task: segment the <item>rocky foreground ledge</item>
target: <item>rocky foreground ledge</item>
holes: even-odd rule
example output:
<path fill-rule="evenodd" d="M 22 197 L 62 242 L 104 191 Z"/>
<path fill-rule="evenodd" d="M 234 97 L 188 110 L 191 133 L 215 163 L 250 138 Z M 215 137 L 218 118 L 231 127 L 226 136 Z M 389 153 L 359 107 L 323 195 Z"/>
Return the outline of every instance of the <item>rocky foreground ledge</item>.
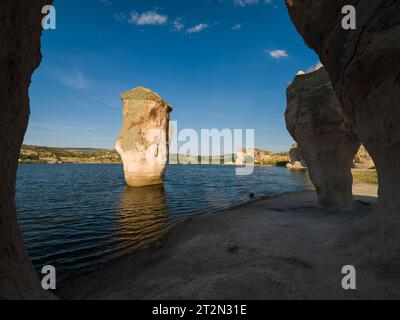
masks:
<path fill-rule="evenodd" d="M 400 279 L 384 265 L 380 266 L 374 263 L 358 263 L 362 258 L 358 250 L 351 250 L 364 244 L 360 242 L 348 243 L 344 242 L 348 230 L 364 219 L 376 202 L 376 185 L 355 185 L 357 205 L 354 210 L 347 212 L 332 212 L 322 211 L 317 208 L 317 198 L 314 192 L 308 192 L 286 195 L 271 200 L 263 200 L 216 214 L 191 218 L 173 228 L 163 243 L 137 254 L 125 256 L 90 275 L 80 279 L 57 292 L 62 298 L 71 299 L 341 299 L 400 298 Z M 344 291 L 341 286 L 343 265 L 355 265 L 357 272 L 357 291 Z"/>

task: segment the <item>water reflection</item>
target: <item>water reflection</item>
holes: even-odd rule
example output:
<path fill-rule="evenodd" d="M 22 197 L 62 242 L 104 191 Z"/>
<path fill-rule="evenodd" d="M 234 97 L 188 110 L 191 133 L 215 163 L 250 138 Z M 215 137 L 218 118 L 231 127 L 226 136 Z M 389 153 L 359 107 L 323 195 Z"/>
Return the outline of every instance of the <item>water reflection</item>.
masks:
<path fill-rule="evenodd" d="M 39 273 L 44 265 L 54 265 L 57 269 L 57 279 L 59 284 L 82 273 L 91 271 L 108 261 L 158 240 L 172 224 L 193 215 L 212 213 L 236 205 L 251 201 L 249 194 L 254 193 L 256 197 L 271 196 L 289 192 L 303 191 L 311 188 L 305 171 L 289 171 L 284 168 L 270 167 L 256 167 L 252 176 L 236 176 L 234 166 L 187 166 L 173 165 L 168 168 L 164 186 L 158 186 L 143 188 L 127 188 L 124 181 L 122 165 L 64 165 L 60 166 L 44 165 L 21 165 L 18 170 L 17 189 L 17 203 L 18 217 L 29 252 Z"/>
<path fill-rule="evenodd" d="M 168 224 L 166 199 L 163 185 L 154 186 L 135 188 L 126 187 L 122 195 L 120 202 L 120 218 L 119 222 L 121 231 L 118 236 L 118 240 L 123 247 L 136 248 L 140 248 L 161 238 L 168 228 Z"/>

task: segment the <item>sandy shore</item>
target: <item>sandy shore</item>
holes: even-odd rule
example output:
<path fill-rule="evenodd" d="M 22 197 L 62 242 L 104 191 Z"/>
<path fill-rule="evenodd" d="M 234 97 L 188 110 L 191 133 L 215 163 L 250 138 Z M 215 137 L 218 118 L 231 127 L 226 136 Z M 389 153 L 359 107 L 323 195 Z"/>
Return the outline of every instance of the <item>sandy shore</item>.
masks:
<path fill-rule="evenodd" d="M 281 196 L 271 200 L 263 200 L 215 214 L 191 218 L 173 228 L 163 242 L 142 252 L 126 256 L 105 266 L 97 271 L 76 281 L 58 292 L 60 297 L 70 299 L 340 299 L 399 298 L 400 294 L 398 280 L 382 275 L 379 270 L 369 265 L 357 265 L 358 253 L 338 245 L 336 240 L 353 226 L 360 222 L 370 211 L 376 201 L 377 186 L 362 184 L 354 187 L 358 202 L 356 208 L 350 212 L 324 212 L 317 208 L 316 196 L 313 191 Z M 345 291 L 341 288 L 342 266 L 354 264 L 357 269 L 357 291 Z"/>

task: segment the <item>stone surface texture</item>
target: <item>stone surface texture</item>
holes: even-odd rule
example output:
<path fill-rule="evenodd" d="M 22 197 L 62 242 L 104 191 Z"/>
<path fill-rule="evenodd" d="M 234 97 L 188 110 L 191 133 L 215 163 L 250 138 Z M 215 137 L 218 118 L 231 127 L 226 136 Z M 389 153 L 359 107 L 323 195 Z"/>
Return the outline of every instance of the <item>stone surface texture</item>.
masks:
<path fill-rule="evenodd" d="M 294 145 L 293 145 L 289 152 L 289 163 L 287 164 L 287 168 L 293 170 L 303 170 L 307 168 L 307 165 L 300 147 L 296 144 Z M 304 75 L 304 73 L 300 73 L 302 74 L 297 74 L 300 75 Z"/>
<path fill-rule="evenodd" d="M 345 112 L 355 125 L 359 136 L 375 163 L 379 177 L 379 215 L 397 215 L 400 211 L 400 167 L 396 164 L 400 156 L 400 67 L 399 59 L 400 55 L 400 1 L 390 0 L 286 0 L 287 6 L 292 20 L 308 46 L 316 51 L 329 74 L 337 95 L 341 102 Z M 346 5 L 354 5 L 357 15 L 356 30 L 343 30 L 342 25 L 342 8 Z"/>
<path fill-rule="evenodd" d="M 0 161 L 0 299 L 38 299 L 52 297 L 42 290 L 41 285 L 27 252 L 17 221 L 15 201 L 16 175 L 20 150 L 28 123 L 30 111 L 28 90 L 31 82 L 31 76 L 40 63 L 41 59 L 41 35 L 42 31 L 41 22 L 43 16 L 41 12 L 44 5 L 52 4 L 51 0 L 38 0 L 34 1 L 18 0 L 0 2 L 0 19 L 1 23 L 0 34 L 0 149 L 1 156 Z"/>
<path fill-rule="evenodd" d="M 285 115 L 288 130 L 299 145 L 308 168 L 311 180 L 315 186 L 318 194 L 320 206 L 328 208 L 348 208 L 353 206 L 352 185 L 353 181 L 351 171 L 354 157 L 360 146 L 359 140 L 354 128 L 345 116 L 331 84 L 329 77 L 324 68 L 320 68 L 316 71 L 296 76 L 293 82 L 287 89 L 287 109 Z"/>
<path fill-rule="evenodd" d="M 157 94 L 148 89 L 142 87 L 138 87 L 125 93 L 121 97 L 123 104 L 123 126 L 116 143 L 116 150 L 121 156 L 124 165 L 125 179 L 129 187 L 139 187 L 162 184 L 168 163 L 169 154 L 170 132 L 169 123 L 172 107 Z"/>

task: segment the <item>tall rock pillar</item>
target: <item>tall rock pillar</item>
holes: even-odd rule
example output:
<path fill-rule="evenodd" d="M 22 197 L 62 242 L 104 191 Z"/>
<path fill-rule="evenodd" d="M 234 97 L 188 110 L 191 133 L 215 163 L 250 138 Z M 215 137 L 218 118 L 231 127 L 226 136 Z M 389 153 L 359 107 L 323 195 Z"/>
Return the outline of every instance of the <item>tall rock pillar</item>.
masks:
<path fill-rule="evenodd" d="M 287 128 L 300 147 L 309 170 L 310 177 L 316 188 L 320 206 L 327 208 L 349 208 L 353 205 L 352 186 L 353 180 L 351 170 L 354 157 L 360 146 L 360 141 L 351 123 L 345 115 L 333 89 L 329 77 L 324 68 L 310 73 L 297 76 L 287 90 L 287 109 L 285 115 Z"/>
<path fill-rule="evenodd" d="M 380 215 L 399 216 L 400 208 L 400 171 L 399 166 L 395 165 L 400 157 L 400 44 L 400 1 L 386 0 L 285 0 L 292 20 L 308 46 L 316 51 L 329 74 L 337 95 L 345 112 L 355 125 L 358 135 L 374 161 L 379 175 L 379 195 Z M 352 5 L 356 11 L 356 29 L 344 29 L 341 22 L 345 16 L 342 12 L 343 7 Z"/>
<path fill-rule="evenodd" d="M 121 156 L 124 165 L 125 179 L 128 185 L 132 187 L 138 187 L 162 184 L 163 182 L 169 158 L 169 153 L 170 133 L 169 126 L 170 114 L 172 107 L 157 94 L 148 89 L 142 87 L 138 87 L 125 93 L 121 97 L 123 104 L 123 126 L 116 143 L 116 150 Z"/>

